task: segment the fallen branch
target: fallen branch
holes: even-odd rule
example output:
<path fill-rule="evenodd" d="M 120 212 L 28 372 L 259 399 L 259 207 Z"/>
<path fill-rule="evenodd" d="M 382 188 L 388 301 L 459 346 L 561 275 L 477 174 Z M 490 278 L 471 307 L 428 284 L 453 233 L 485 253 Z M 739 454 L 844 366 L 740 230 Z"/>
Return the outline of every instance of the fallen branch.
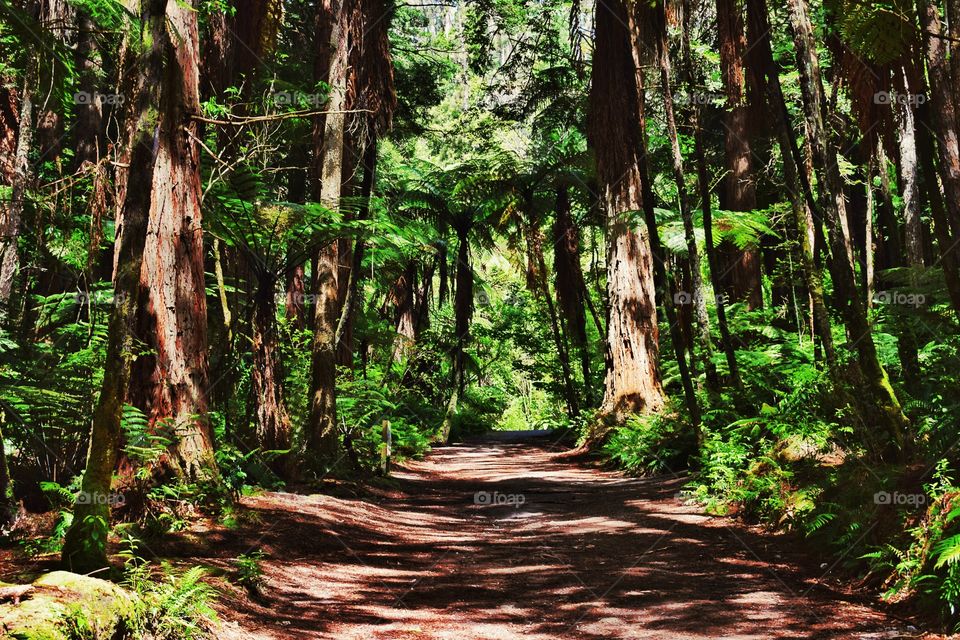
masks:
<path fill-rule="evenodd" d="M 319 115 L 336 114 L 367 113 L 375 113 L 375 110 L 365 109 L 354 109 L 350 110 L 334 110 L 296 111 L 272 115 L 243 117 L 239 116 L 228 116 L 230 120 L 219 120 L 205 117 L 198 115 L 190 115 L 191 119 L 210 124 L 230 126 L 242 126 L 253 123 L 275 121 L 301 117 L 310 117 Z"/>

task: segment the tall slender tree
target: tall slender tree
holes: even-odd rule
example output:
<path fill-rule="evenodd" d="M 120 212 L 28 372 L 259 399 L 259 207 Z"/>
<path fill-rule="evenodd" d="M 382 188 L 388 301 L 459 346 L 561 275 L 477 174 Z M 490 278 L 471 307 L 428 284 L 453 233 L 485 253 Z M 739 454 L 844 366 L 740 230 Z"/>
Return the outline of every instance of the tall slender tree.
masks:
<path fill-rule="evenodd" d="M 882 440 L 887 456 L 896 456 L 907 447 L 907 429 L 909 424 L 878 355 L 862 298 L 858 293 L 849 238 L 843 221 L 846 217 L 846 206 L 834 139 L 825 126 L 825 102 L 818 58 L 813 31 L 804 0 L 788 0 L 787 4 L 801 81 L 804 111 L 806 118 L 808 139 L 813 151 L 814 163 L 823 193 L 823 210 L 825 214 L 831 255 L 830 266 L 838 303 L 843 311 L 851 347 L 856 349 L 860 371 L 871 402 L 876 408 L 877 422 L 889 440 Z"/>

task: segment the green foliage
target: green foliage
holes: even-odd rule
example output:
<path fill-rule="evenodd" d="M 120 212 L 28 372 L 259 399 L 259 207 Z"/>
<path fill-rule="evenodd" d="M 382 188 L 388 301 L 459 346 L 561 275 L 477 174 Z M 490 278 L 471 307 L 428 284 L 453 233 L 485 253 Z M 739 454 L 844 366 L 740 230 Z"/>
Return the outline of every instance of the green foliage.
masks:
<path fill-rule="evenodd" d="M 257 550 L 252 552 L 239 555 L 234 561 L 234 580 L 240 585 L 255 593 L 259 593 L 263 583 L 263 575 L 262 560 L 267 556 L 263 551 Z"/>
<path fill-rule="evenodd" d="M 193 567 L 181 572 L 165 563 L 161 565 L 158 576 L 149 564 L 132 561 L 127 563 L 124 584 L 139 597 L 136 628 L 135 633 L 146 634 L 159 640 L 197 640 L 212 637 L 210 630 L 218 618 L 210 603 L 217 595 L 216 591 L 202 580 L 207 572 L 201 567 Z"/>
<path fill-rule="evenodd" d="M 604 452 L 614 463 L 632 473 L 639 474 L 648 474 L 671 473 L 685 466 L 687 457 L 695 447 L 693 435 L 685 419 L 671 411 L 663 414 L 630 417 L 624 426 L 614 431 L 604 445 Z"/>

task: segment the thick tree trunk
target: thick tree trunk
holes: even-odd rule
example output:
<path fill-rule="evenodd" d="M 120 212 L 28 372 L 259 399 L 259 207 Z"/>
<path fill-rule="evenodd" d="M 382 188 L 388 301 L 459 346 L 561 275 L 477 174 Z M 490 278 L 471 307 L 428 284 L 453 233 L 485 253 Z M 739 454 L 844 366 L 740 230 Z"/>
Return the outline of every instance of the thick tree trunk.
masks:
<path fill-rule="evenodd" d="M 748 211 L 756 208 L 755 184 L 752 169 L 752 153 L 750 145 L 749 108 L 745 99 L 744 59 L 746 42 L 742 12 L 742 0 L 717 0 L 717 24 L 720 47 L 721 73 L 727 101 L 724 123 L 725 133 L 725 165 L 726 172 L 721 207 L 733 211 Z M 746 300 L 749 309 L 762 307 L 761 266 L 758 247 L 741 249 L 729 241 L 723 241 L 717 249 L 718 266 L 721 270 L 717 277 L 722 287 L 720 291 L 734 301 Z"/>
<path fill-rule="evenodd" d="M 644 146 L 638 120 L 640 110 L 630 33 L 626 27 L 628 16 L 622 0 L 605 0 L 596 4 L 596 44 L 590 100 L 590 129 L 591 143 L 596 153 L 597 170 L 606 218 L 607 242 L 607 287 L 609 311 L 607 329 L 605 389 L 601 412 L 615 422 L 622 422 L 629 414 L 657 412 L 665 405 L 658 366 L 658 329 L 649 232 L 636 213 L 643 210 L 639 161 Z"/>
<path fill-rule="evenodd" d="M 338 242 L 334 241 L 321 249 L 316 258 L 315 285 L 316 300 L 311 369 L 311 396 L 307 430 L 308 452 L 322 465 L 334 464 L 339 448 L 336 412 L 336 327 L 340 311 L 338 272 L 339 267 Z M 348 51 L 346 33 L 346 11 L 342 0 L 324 0 L 318 14 L 318 29 L 321 51 L 318 57 L 318 76 L 330 85 L 330 98 L 326 106 L 331 113 L 322 118 L 322 128 L 315 129 L 314 142 L 318 167 L 315 190 L 321 205 L 332 211 L 339 211 L 343 169 L 343 151 L 345 116 L 342 112 L 345 101 Z"/>
<path fill-rule="evenodd" d="M 686 355 L 686 345 L 677 312 L 675 283 L 659 235 L 650 173 L 646 155 L 646 120 L 644 63 L 648 49 L 644 47 L 639 35 L 645 30 L 640 26 L 646 21 L 655 21 L 665 25 L 665 15 L 635 4 L 629 16 L 628 28 L 631 34 L 631 51 L 635 68 L 636 105 L 637 109 L 636 117 L 641 145 L 637 163 L 644 219 L 648 235 L 653 268 L 655 299 L 664 311 L 684 394 L 684 399 L 699 443 L 700 437 L 700 411 L 691 375 L 692 365 L 688 366 Z"/>
<path fill-rule="evenodd" d="M 144 409 L 153 425 L 161 420 L 174 428 L 177 438 L 162 463 L 170 471 L 190 481 L 215 479 L 218 475 L 213 453 L 213 436 L 206 420 L 208 376 L 206 307 L 203 242 L 201 225 L 199 155 L 196 143 L 197 126 L 191 117 L 200 113 L 198 86 L 199 43 L 196 11 L 186 3 L 169 3 L 165 13 L 168 31 L 163 34 L 167 55 L 158 112 L 157 148 L 152 175 L 149 221 L 140 277 L 141 299 L 138 308 L 138 337 L 151 348 L 149 355 L 139 357 L 134 365 L 134 382 L 130 394 L 131 403 Z"/>
<path fill-rule="evenodd" d="M 831 271 L 838 301 L 844 314 L 851 348 L 856 348 L 864 385 L 876 410 L 876 420 L 884 434 L 876 442 L 888 441 L 888 454 L 897 455 L 907 446 L 907 430 L 909 423 L 879 360 L 862 300 L 857 289 L 849 241 L 842 222 L 846 216 L 842 180 L 837 163 L 837 153 L 824 123 L 822 83 L 813 33 L 804 0 L 787 0 L 801 81 L 804 110 L 816 168 L 824 194 L 824 204 L 831 254 Z"/>
<path fill-rule="evenodd" d="M 106 543 L 110 520 L 111 484 L 122 438 L 121 424 L 132 375 L 132 367 L 136 352 L 136 332 L 142 286 L 141 275 L 152 201 L 153 176 L 155 169 L 154 140 L 159 124 L 155 106 L 160 102 L 164 52 L 166 47 L 165 0 L 145 0 L 141 5 L 141 19 L 144 24 L 139 41 L 128 45 L 127 50 L 136 56 L 129 79 L 127 125 L 126 171 L 123 176 L 124 187 L 116 225 L 114 292 L 116 302 L 111 309 L 105 371 L 100 393 L 93 417 L 86 464 L 72 524 L 66 535 L 61 559 L 66 568 L 76 572 L 88 572 L 107 566 Z"/>

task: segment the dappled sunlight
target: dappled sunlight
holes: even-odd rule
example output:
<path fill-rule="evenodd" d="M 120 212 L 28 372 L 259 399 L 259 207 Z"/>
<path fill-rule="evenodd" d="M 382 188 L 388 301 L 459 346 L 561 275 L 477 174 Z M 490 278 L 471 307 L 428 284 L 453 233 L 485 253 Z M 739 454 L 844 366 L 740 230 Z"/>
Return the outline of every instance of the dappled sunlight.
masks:
<path fill-rule="evenodd" d="M 245 507 L 260 515 L 261 527 L 225 532 L 229 546 L 201 544 L 188 550 L 194 556 L 215 558 L 246 546 L 265 550 L 266 598 L 244 613 L 225 611 L 229 618 L 265 638 L 279 627 L 287 637 L 384 638 L 708 638 L 712 629 L 722 629 L 725 637 L 803 638 L 844 637 L 891 627 L 883 616 L 822 588 L 808 593 L 810 574 L 775 538 L 766 539 L 725 519 L 706 516 L 677 499 L 673 479 L 634 479 L 571 464 L 544 447 L 530 444 L 467 446 L 437 450 L 422 461 L 409 464 L 395 474 L 396 489 L 379 489 L 365 499 L 276 493 L 243 499 Z M 475 491 L 525 497 L 521 507 L 475 503 Z M 780 559 L 770 565 L 773 547 Z"/>

